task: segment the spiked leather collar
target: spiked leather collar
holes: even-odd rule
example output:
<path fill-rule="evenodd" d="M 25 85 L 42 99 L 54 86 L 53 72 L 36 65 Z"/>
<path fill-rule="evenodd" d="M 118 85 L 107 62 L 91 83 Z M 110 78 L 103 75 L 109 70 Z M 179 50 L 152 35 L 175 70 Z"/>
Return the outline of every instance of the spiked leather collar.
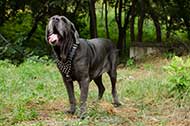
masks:
<path fill-rule="evenodd" d="M 60 61 L 58 56 L 55 52 L 54 50 L 54 53 L 56 58 L 56 62 L 59 69 L 62 73 L 63 74 L 64 74 L 67 79 L 71 79 L 70 75 L 71 75 L 72 66 L 72 62 L 74 57 L 76 53 L 76 51 L 79 45 L 79 42 L 77 42 L 73 44 L 69 53 L 65 62 L 62 62 L 61 59 Z"/>

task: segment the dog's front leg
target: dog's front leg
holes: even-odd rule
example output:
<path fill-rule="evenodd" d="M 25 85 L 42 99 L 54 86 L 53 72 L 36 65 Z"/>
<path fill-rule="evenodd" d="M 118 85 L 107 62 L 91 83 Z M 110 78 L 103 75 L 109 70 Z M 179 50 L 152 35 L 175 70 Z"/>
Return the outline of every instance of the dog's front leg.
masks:
<path fill-rule="evenodd" d="M 68 80 L 64 78 L 64 83 L 67 90 L 68 95 L 69 97 L 70 105 L 70 109 L 67 111 L 65 112 L 72 114 L 74 114 L 76 109 L 76 101 L 74 93 L 74 87 L 73 82 Z"/>
<path fill-rule="evenodd" d="M 86 103 L 88 95 L 89 83 L 90 83 L 89 79 L 90 80 L 89 78 L 85 78 L 84 80 L 79 81 L 80 89 L 81 93 L 80 91 L 80 117 L 81 119 L 85 118 L 86 107 Z"/>

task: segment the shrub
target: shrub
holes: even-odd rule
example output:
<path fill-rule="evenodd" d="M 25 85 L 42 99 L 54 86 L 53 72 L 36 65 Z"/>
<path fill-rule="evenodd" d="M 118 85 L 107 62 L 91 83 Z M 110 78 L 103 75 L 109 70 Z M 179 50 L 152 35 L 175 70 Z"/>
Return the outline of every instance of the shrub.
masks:
<path fill-rule="evenodd" d="M 165 52 L 163 55 L 164 57 L 168 59 L 172 59 L 175 55 L 175 53 L 169 52 Z"/>
<path fill-rule="evenodd" d="M 130 58 L 131 59 L 128 59 L 126 64 L 128 67 L 133 66 L 134 66 L 135 62 L 134 59 Z"/>
<path fill-rule="evenodd" d="M 190 62 L 190 58 L 188 57 L 183 59 L 183 58 L 175 56 L 175 57 L 172 58 L 171 62 L 167 67 L 166 65 L 165 69 L 169 75 L 168 81 L 169 81 L 170 92 L 172 95 L 176 95 L 180 97 L 180 98 L 184 98 L 183 97 L 185 94 L 190 92 Z"/>

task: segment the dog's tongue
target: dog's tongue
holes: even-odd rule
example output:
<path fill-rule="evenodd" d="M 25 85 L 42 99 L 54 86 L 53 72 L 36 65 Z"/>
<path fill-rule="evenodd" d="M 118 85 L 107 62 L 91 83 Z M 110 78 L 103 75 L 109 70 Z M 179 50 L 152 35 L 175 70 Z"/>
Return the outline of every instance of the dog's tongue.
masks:
<path fill-rule="evenodd" d="M 48 37 L 48 40 L 51 44 L 51 42 L 58 41 L 58 35 L 57 34 L 53 34 Z"/>

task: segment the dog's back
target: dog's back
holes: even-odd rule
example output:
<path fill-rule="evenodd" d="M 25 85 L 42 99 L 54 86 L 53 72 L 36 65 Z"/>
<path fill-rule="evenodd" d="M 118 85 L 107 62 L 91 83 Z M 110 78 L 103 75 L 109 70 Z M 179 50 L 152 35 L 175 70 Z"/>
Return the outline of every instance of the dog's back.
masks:
<path fill-rule="evenodd" d="M 113 42 L 111 40 L 102 38 L 94 38 L 96 39 L 92 39 L 88 40 L 89 52 L 91 56 L 89 61 L 91 61 L 90 64 L 90 73 L 93 78 L 97 77 L 101 75 L 106 72 L 112 71 L 112 69 L 116 69 L 117 62 L 118 58 L 118 51 L 115 46 Z"/>

